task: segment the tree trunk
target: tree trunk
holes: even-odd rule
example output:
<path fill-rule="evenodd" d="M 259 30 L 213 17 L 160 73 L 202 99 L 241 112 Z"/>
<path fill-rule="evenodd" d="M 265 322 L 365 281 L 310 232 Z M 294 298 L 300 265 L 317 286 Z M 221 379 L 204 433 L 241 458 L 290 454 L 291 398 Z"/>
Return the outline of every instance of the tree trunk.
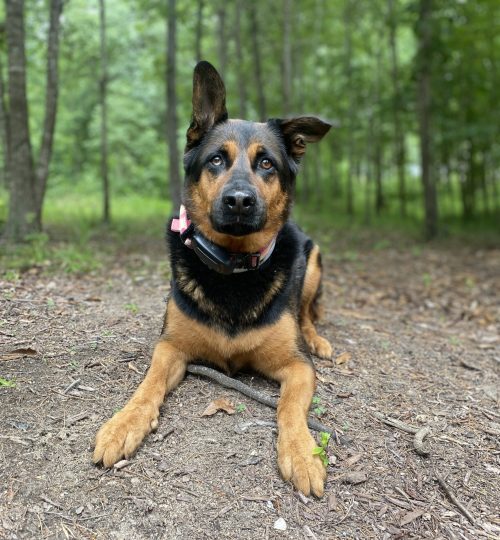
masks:
<path fill-rule="evenodd" d="M 45 114 L 41 145 L 36 168 L 36 198 L 38 217 L 41 224 L 41 217 L 47 182 L 52 152 L 57 111 L 58 91 L 59 91 L 58 80 L 59 36 L 60 22 L 60 18 L 63 7 L 63 0 L 51 0 L 50 7 L 50 17 L 48 41 L 47 56 L 47 70 L 46 89 Z"/>
<path fill-rule="evenodd" d="M 257 86 L 259 119 L 261 121 L 265 121 L 267 118 L 266 103 L 262 70 L 259 34 L 259 28 L 258 24 L 256 2 L 253 1 L 248 3 L 248 8 L 250 12 L 250 19 L 252 43 L 253 61 L 255 72 L 255 81 Z"/>
<path fill-rule="evenodd" d="M 197 20 L 196 24 L 195 45 L 195 50 L 196 62 L 202 61 L 202 48 L 203 26 L 203 18 L 204 0 L 198 0 L 197 9 Z"/>
<path fill-rule="evenodd" d="M 99 85 L 100 107 L 101 112 L 100 141 L 101 164 L 100 164 L 103 193 L 103 213 L 102 218 L 104 223 L 108 224 L 111 218 L 110 213 L 110 195 L 108 169 L 108 141 L 107 118 L 107 97 L 108 75 L 107 52 L 105 0 L 99 0 L 100 28 L 100 59 L 101 69 Z"/>
<path fill-rule="evenodd" d="M 227 63 L 227 51 L 226 28 L 226 4 L 224 0 L 222 0 L 217 11 L 218 27 L 217 39 L 219 63 L 218 70 L 220 74 L 223 79 L 225 78 L 226 67 Z"/>
<path fill-rule="evenodd" d="M 24 0 L 6 0 L 6 18 L 8 61 L 9 127 L 10 154 L 9 159 L 10 194 L 9 213 L 5 230 L 5 237 L 17 241 L 21 240 L 29 234 L 40 231 L 41 224 L 37 210 L 35 186 L 35 173 L 29 129 L 28 106 L 26 92 L 26 68 L 24 18 Z"/>
<path fill-rule="evenodd" d="M 167 56 L 166 79 L 167 93 L 166 91 L 167 106 L 166 129 L 166 136 L 168 148 L 169 166 L 170 192 L 172 203 L 174 208 L 178 207 L 181 201 L 181 181 L 179 169 L 179 157 L 177 136 L 178 128 L 178 122 L 176 113 L 177 105 L 176 86 L 175 88 L 176 78 L 176 0 L 168 0 L 167 11 Z"/>
<path fill-rule="evenodd" d="M 347 212 L 351 217 L 354 213 L 353 190 L 354 156 L 354 124 L 355 110 L 354 91 L 352 81 L 352 16 L 351 12 L 353 8 L 353 4 L 348 0 L 346 3 L 344 13 L 344 28 L 345 34 L 344 38 L 345 60 L 345 73 L 347 84 L 349 91 L 348 119 L 347 126 L 348 131 L 347 156 L 348 160 L 347 179 Z"/>
<path fill-rule="evenodd" d="M 417 30 L 418 46 L 417 91 L 421 161 L 421 175 L 423 187 L 425 216 L 425 237 L 430 240 L 438 234 L 438 215 L 437 196 L 435 180 L 433 176 L 432 157 L 431 108 L 431 73 L 432 51 L 432 30 L 431 26 L 432 0 L 419 0 L 419 18 L 417 24 Z"/>
<path fill-rule="evenodd" d="M 1 55 L 4 53 L 0 49 L 0 144 L 2 151 L 2 160 L 3 166 L 1 174 L 0 182 L 7 190 L 9 187 L 9 176 L 8 172 L 9 152 L 9 130 L 8 126 L 9 120 L 6 105 L 6 94 L 3 76 L 3 64 Z M 4 29 L 0 30 L 3 34 Z"/>
<path fill-rule="evenodd" d="M 388 0 L 389 36 L 389 43 L 391 54 L 391 72 L 394 96 L 392 101 L 394 132 L 395 160 L 397 169 L 400 213 L 402 217 L 406 217 L 406 182 L 405 173 L 406 153 L 404 133 L 402 127 L 400 113 L 402 106 L 399 69 L 398 62 L 398 55 L 396 37 L 396 29 L 397 25 L 394 4 L 394 0 Z"/>
<path fill-rule="evenodd" d="M 375 210 L 377 215 L 380 215 L 385 205 L 385 200 L 383 190 L 383 167 L 384 147 L 382 121 L 381 104 L 381 97 L 382 53 L 382 34 L 378 33 L 375 45 L 376 55 L 375 95 L 376 109 L 374 123 L 374 128 L 372 141 L 373 149 L 373 158 L 376 194 L 375 195 Z"/>
<path fill-rule="evenodd" d="M 282 66 L 283 72 L 282 76 L 283 94 L 283 113 L 285 117 L 290 115 L 292 106 L 292 50 L 291 43 L 293 0 L 283 0 L 283 51 Z"/>
<path fill-rule="evenodd" d="M 243 6 L 242 4 L 242 0 L 237 0 L 235 13 L 234 36 L 236 47 L 237 73 L 238 83 L 239 109 L 239 117 L 246 120 L 247 112 L 247 98 L 245 78 L 244 74 L 243 57 L 241 38 L 241 15 Z"/>

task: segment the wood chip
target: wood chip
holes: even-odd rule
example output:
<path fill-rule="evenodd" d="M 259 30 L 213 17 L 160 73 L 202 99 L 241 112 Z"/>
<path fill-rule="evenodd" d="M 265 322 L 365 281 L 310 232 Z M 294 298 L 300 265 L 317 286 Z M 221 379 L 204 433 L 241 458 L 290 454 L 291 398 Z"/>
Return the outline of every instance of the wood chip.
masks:
<path fill-rule="evenodd" d="M 409 512 L 402 517 L 400 521 L 400 526 L 404 526 L 410 523 L 424 514 L 424 510 L 415 510 L 410 512 Z"/>
<path fill-rule="evenodd" d="M 354 471 L 349 473 L 348 473 L 341 478 L 343 482 L 356 485 L 367 481 L 368 477 L 366 473 L 362 471 Z"/>
<path fill-rule="evenodd" d="M 363 454 L 362 453 L 358 453 L 346 459 L 344 463 L 345 467 L 349 468 L 353 466 L 355 464 L 361 459 Z"/>
<path fill-rule="evenodd" d="M 35 349 L 29 348 L 18 348 L 13 350 L 6 353 L 2 353 L 0 356 L 0 360 L 13 360 L 25 357 L 26 356 L 34 356 L 39 354 Z"/>
<path fill-rule="evenodd" d="M 333 493 L 332 493 L 328 495 L 327 503 L 328 509 L 331 512 L 336 512 L 337 510 L 337 504 L 338 506 L 336 495 Z"/>
<path fill-rule="evenodd" d="M 122 469 L 127 466 L 131 463 L 131 461 L 124 459 L 123 459 L 114 464 L 114 466 L 113 466 L 115 470 L 119 470 Z"/>

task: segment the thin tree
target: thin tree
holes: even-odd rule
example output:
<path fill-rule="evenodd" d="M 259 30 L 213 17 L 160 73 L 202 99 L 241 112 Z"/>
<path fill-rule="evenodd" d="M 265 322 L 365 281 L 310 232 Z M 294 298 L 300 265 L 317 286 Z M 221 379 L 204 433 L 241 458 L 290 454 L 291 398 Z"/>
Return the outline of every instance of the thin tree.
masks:
<path fill-rule="evenodd" d="M 195 34 L 195 50 L 196 62 L 202 61 L 202 49 L 203 27 L 203 18 L 204 4 L 204 0 L 198 0 L 197 7 L 196 31 Z"/>
<path fill-rule="evenodd" d="M 178 123 L 176 111 L 177 107 L 176 82 L 176 0 L 168 0 L 167 7 L 167 53 L 166 76 L 166 104 L 167 108 L 166 123 L 166 137 L 168 149 L 169 167 L 169 177 L 170 195 L 174 208 L 179 206 L 181 199 L 181 179 L 179 169 L 179 157 L 177 136 L 178 128 Z"/>
<path fill-rule="evenodd" d="M 37 163 L 35 167 L 30 134 L 26 82 L 26 64 L 24 18 L 24 0 L 6 0 L 6 18 L 8 61 L 8 101 L 9 105 L 8 116 L 8 138 L 9 143 L 8 164 L 8 175 L 10 179 L 10 189 L 9 212 L 4 235 L 11 240 L 20 240 L 30 234 L 41 230 L 43 201 L 45 194 L 53 143 L 53 139 L 57 108 L 58 88 L 58 63 L 60 18 L 63 4 L 63 0 L 50 0 L 50 20 L 48 36 L 45 112 L 41 144 Z"/>
<path fill-rule="evenodd" d="M 395 159 L 397 169 L 398 183 L 398 190 L 400 209 L 400 213 L 402 217 L 406 217 L 406 185 L 405 170 L 406 156 L 405 139 L 401 121 L 402 99 L 396 36 L 397 20 L 397 16 L 395 11 L 394 0 L 388 0 L 389 45 L 391 56 L 391 73 L 393 88 L 392 113 L 393 119 Z"/>
<path fill-rule="evenodd" d="M 100 164 L 103 193 L 103 213 L 102 218 L 104 223 L 109 223 L 111 218 L 110 215 L 110 193 L 108 169 L 108 141 L 107 118 L 107 99 L 108 77 L 107 45 L 106 32 L 106 11 L 105 0 L 99 0 L 100 34 L 100 72 L 99 89 L 101 117 L 100 130 L 100 155 L 101 162 Z"/>
<path fill-rule="evenodd" d="M 347 149 L 348 166 L 347 171 L 347 212 L 350 216 L 354 214 L 353 191 L 354 157 L 355 146 L 354 135 L 355 105 L 355 91 L 353 87 L 352 64 L 352 12 L 353 6 L 350 0 L 346 0 L 344 11 L 344 32 L 345 66 L 344 66 L 346 82 L 346 87 L 348 91 L 348 117 L 347 128 L 348 132 Z"/>
<path fill-rule="evenodd" d="M 224 80 L 225 76 L 227 61 L 227 50 L 226 27 L 226 2 L 222 0 L 219 5 L 217 11 L 218 31 L 217 42 L 219 62 L 218 70 Z"/>
<path fill-rule="evenodd" d="M 432 0 L 419 0 L 419 14 L 417 24 L 418 53 L 417 60 L 417 104 L 419 124 L 420 151 L 421 157 L 421 176 L 423 187 L 425 218 L 424 232 L 427 239 L 433 239 L 438 233 L 438 215 L 437 194 L 435 180 L 433 173 L 432 152 L 431 107 L 431 78 L 432 52 Z"/>
<path fill-rule="evenodd" d="M 252 43 L 253 62 L 255 71 L 255 80 L 257 88 L 258 105 L 259 117 L 260 121 L 265 121 L 267 118 L 266 102 L 263 78 L 259 35 L 259 28 L 257 16 L 257 1 L 248 2 L 248 6 L 250 18 L 250 24 Z"/>
<path fill-rule="evenodd" d="M 245 72 L 243 62 L 243 57 L 241 27 L 241 16 L 243 7 L 242 0 L 237 0 L 236 3 L 235 17 L 234 32 L 234 38 L 236 46 L 237 73 L 238 85 L 239 107 L 239 117 L 245 119 L 247 115 L 247 97 L 245 76 Z"/>
<path fill-rule="evenodd" d="M 283 92 L 283 112 L 286 117 L 290 114 L 292 105 L 292 51 L 291 40 L 292 24 L 293 0 L 283 0 L 283 49 L 282 64 L 283 74 L 282 78 Z"/>
<path fill-rule="evenodd" d="M 0 181 L 7 188 L 9 187 L 8 170 L 9 155 L 8 124 L 8 114 L 6 104 L 6 93 L 4 79 L 4 69 L 2 59 L 4 40 L 5 42 L 5 27 L 3 23 L 0 26 L 0 143 L 2 155 L 2 160 L 3 166 Z"/>

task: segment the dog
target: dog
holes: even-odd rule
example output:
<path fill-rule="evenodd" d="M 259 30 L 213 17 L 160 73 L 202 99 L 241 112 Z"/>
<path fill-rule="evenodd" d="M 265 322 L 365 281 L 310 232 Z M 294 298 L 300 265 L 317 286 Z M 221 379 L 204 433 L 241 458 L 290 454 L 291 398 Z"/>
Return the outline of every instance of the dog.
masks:
<path fill-rule="evenodd" d="M 160 407 L 165 397 L 184 377 L 187 364 L 198 360 L 209 363 L 229 374 L 249 368 L 280 383 L 281 389 L 277 413 L 278 433 L 277 452 L 279 469 L 283 478 L 304 494 L 323 496 L 326 470 L 319 456 L 312 454 L 316 444 L 308 429 L 307 418 L 315 387 L 315 373 L 310 353 L 322 358 L 331 358 L 332 350 L 329 342 L 317 334 L 314 324 L 319 318 L 322 268 L 319 248 L 289 218 L 298 166 L 308 143 L 320 141 L 332 126 L 315 117 L 300 117 L 286 120 L 272 119 L 264 123 L 228 119 L 225 86 L 216 69 L 208 62 L 202 61 L 194 68 L 191 124 L 188 129 L 184 158 L 185 182 L 180 215 L 169 222 L 167 236 L 173 279 L 161 334 L 154 350 L 151 365 L 143 381 L 126 405 L 101 427 L 96 437 L 93 460 L 108 467 L 134 453 L 148 433 L 157 428 Z"/>

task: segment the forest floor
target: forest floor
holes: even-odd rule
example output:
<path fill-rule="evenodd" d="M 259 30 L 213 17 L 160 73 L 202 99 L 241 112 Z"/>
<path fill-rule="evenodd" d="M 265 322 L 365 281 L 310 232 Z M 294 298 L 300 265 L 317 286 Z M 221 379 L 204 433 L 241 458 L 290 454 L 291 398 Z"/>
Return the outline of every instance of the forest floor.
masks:
<path fill-rule="evenodd" d="M 41 264 L 0 282 L 0 538 L 117 539 L 355 539 L 467 539 L 500 538 L 500 447 L 499 371 L 500 363 L 500 249 L 454 245 L 419 245 L 404 241 L 375 243 L 368 238 L 352 247 L 347 235 L 322 246 L 326 271 L 324 289 L 326 313 L 319 332 L 330 340 L 335 349 L 333 361 L 316 361 L 318 384 L 312 415 L 336 429 L 341 445 L 332 440 L 325 497 L 307 499 L 282 480 L 277 470 L 275 412 L 210 380 L 188 375 L 163 405 L 159 428 L 123 467 L 107 470 L 92 465 L 91 457 L 94 435 L 101 424 L 126 402 L 142 378 L 162 322 L 165 299 L 169 291 L 168 268 L 161 241 L 132 242 L 117 253 L 110 252 L 101 268 L 83 275 L 49 271 Z M 427 458 L 416 453 L 412 434 L 382 422 L 377 415 L 389 416 L 417 428 L 430 427 Z M 235 414 L 201 415 L 209 402 L 226 396 L 236 408 Z M 248 374 L 239 377 L 250 385 L 277 397 L 279 389 L 276 384 Z M 442 477 L 449 493 L 436 480 Z"/>

